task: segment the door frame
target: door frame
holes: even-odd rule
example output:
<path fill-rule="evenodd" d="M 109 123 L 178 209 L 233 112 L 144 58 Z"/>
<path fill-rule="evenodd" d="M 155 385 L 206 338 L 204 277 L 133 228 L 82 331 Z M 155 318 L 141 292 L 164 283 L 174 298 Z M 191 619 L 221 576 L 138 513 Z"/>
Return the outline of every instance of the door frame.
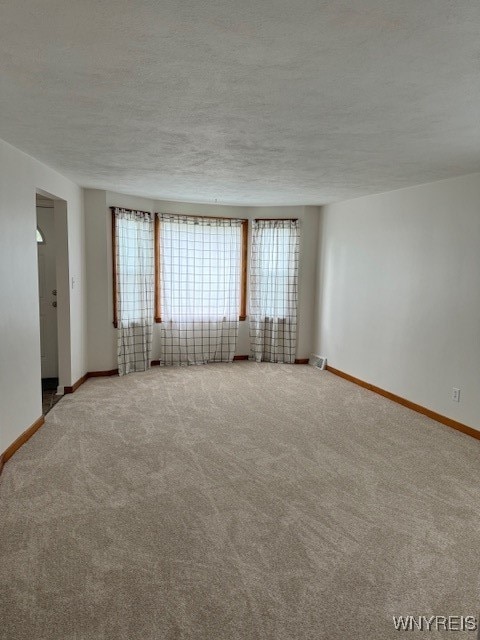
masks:
<path fill-rule="evenodd" d="M 39 280 L 40 316 L 41 368 L 42 378 L 58 378 L 58 337 L 57 314 L 58 302 L 56 298 L 57 291 L 56 280 L 56 273 L 57 269 L 56 260 L 57 253 L 56 246 L 56 238 L 54 212 L 54 201 L 37 195 L 36 209 L 37 215 L 37 230 L 43 235 L 41 243 L 37 237 L 37 245 L 39 276 L 41 275 L 43 262 L 44 278 Z M 52 303 L 57 308 L 51 309 Z M 42 312 L 45 316 L 42 323 Z M 42 290 L 44 298 L 41 297 Z"/>
<path fill-rule="evenodd" d="M 64 394 L 64 387 L 71 385 L 71 342 L 70 337 L 71 333 L 70 320 L 70 274 L 69 265 L 67 201 L 37 187 L 35 194 L 53 200 L 53 211 L 55 227 L 56 271 L 57 303 L 58 374 L 59 378 L 57 393 Z M 38 324 L 40 330 L 40 317 L 38 308 Z"/>

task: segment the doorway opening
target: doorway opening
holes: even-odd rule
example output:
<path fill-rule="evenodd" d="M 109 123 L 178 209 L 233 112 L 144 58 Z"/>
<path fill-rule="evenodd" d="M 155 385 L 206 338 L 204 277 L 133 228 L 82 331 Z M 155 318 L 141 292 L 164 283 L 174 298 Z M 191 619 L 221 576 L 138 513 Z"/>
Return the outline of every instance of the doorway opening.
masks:
<path fill-rule="evenodd" d="M 57 288 L 57 236 L 55 226 L 54 203 L 52 199 L 36 194 L 36 211 L 37 227 L 36 232 L 38 263 L 40 334 L 41 357 L 42 399 L 42 411 L 45 415 L 58 401 L 62 396 L 57 394 L 59 383 L 58 323 L 57 316 L 58 303 Z"/>

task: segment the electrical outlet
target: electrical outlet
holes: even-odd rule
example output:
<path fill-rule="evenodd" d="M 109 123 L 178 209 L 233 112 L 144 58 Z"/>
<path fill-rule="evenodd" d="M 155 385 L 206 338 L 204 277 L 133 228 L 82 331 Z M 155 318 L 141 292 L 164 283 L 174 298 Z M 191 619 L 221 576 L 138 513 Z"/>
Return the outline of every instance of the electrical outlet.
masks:
<path fill-rule="evenodd" d="M 460 402 L 460 389 L 458 388 L 453 388 L 452 393 L 452 400 L 456 402 Z"/>

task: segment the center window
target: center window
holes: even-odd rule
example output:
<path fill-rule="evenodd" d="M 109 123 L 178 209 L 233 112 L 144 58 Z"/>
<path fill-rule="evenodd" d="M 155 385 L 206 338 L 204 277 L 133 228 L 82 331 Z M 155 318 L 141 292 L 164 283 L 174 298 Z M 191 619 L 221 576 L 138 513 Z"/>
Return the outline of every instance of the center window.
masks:
<path fill-rule="evenodd" d="M 162 322 L 207 322 L 238 319 L 243 320 L 245 315 L 245 295 L 246 281 L 244 263 L 246 251 L 246 221 L 237 219 L 196 217 L 165 214 L 158 214 L 156 240 L 158 274 L 157 281 L 157 301 L 156 318 Z"/>

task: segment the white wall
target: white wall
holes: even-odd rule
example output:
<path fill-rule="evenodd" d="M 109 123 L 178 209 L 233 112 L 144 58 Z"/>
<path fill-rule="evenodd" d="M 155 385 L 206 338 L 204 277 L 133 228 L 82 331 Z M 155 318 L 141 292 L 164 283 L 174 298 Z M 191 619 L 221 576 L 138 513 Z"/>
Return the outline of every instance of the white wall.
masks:
<path fill-rule="evenodd" d="M 107 239 L 111 231 L 110 219 L 105 215 L 106 207 L 106 191 L 88 189 L 84 191 L 86 242 L 87 274 L 87 320 L 88 342 L 88 371 L 100 371 L 114 368 L 111 364 L 115 356 L 112 333 L 113 329 L 112 297 L 109 292 L 111 289 L 108 281 L 111 271 L 111 251 L 108 252 Z"/>
<path fill-rule="evenodd" d="M 69 309 L 67 309 L 70 331 L 68 339 L 72 346 L 65 367 L 65 384 L 71 384 L 86 372 L 86 300 L 84 228 L 82 190 L 68 179 L 4 142 L 0 142 L 0 452 L 4 451 L 21 433 L 42 415 L 41 390 L 37 247 L 35 234 L 36 226 L 36 189 L 51 194 L 66 201 L 65 223 L 68 230 L 69 275 L 75 277 L 75 287 L 69 291 Z"/>
<path fill-rule="evenodd" d="M 323 207 L 320 227 L 319 294 L 316 314 L 315 351 L 328 357 L 329 365 L 480 430 L 480 173 L 458 178 L 339 203 Z M 461 402 L 457 404 L 451 400 L 452 387 L 461 387 Z"/>
<path fill-rule="evenodd" d="M 85 203 L 88 271 L 88 333 L 89 337 L 88 366 L 90 371 L 116 369 L 116 332 L 113 327 L 112 288 L 111 217 L 109 206 L 117 206 L 159 212 L 248 218 L 263 217 L 298 217 L 301 225 L 301 255 L 299 271 L 299 297 L 297 358 L 309 358 L 313 337 L 314 292 L 319 214 L 318 207 L 277 207 L 259 208 L 159 201 L 98 190 L 85 190 Z M 249 355 L 248 321 L 240 322 L 237 355 Z M 154 328 L 153 359 L 159 359 L 160 324 Z"/>

